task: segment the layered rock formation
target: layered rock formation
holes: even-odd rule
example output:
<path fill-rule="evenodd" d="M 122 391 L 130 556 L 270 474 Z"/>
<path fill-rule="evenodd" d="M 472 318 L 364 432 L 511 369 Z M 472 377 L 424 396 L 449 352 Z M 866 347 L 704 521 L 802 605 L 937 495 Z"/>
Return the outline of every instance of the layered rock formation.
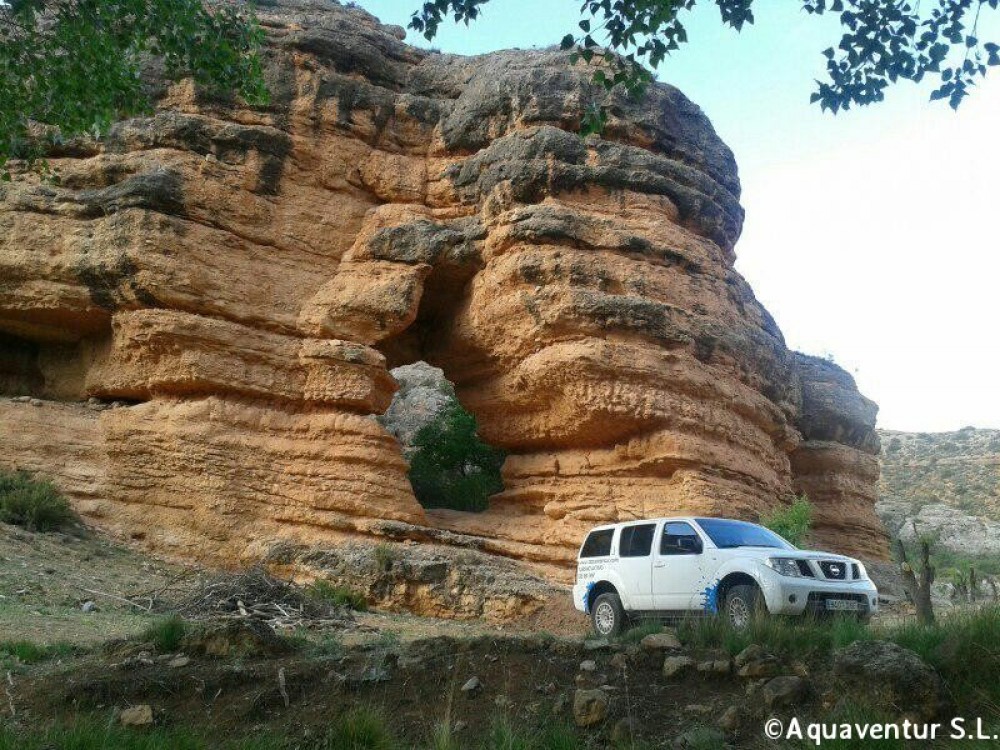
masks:
<path fill-rule="evenodd" d="M 284 0 L 262 10 L 271 107 L 256 112 L 210 100 L 187 84 L 162 91 L 155 115 L 121 123 L 103 143 L 78 143 L 51 157 L 62 184 L 51 186 L 26 173 L 0 188 L 0 388 L 32 399 L 0 401 L 0 463 L 51 474 L 73 496 L 85 516 L 171 553 L 229 559 L 255 556 L 278 539 L 321 545 L 346 534 L 470 540 L 487 551 L 561 566 L 571 560 L 586 528 L 602 521 L 684 512 L 748 517 L 805 490 L 821 508 L 818 542 L 842 551 L 883 557 L 886 542 L 872 508 L 877 471 L 874 409 L 839 368 L 789 352 L 777 327 L 732 265 L 742 221 L 735 161 L 700 110 L 674 88 L 657 84 L 642 103 L 614 97 L 605 135 L 583 139 L 575 134 L 585 108 L 605 95 L 590 84 L 591 69 L 556 51 L 506 52 L 467 58 L 416 50 L 364 12 L 316 0 Z M 489 441 L 508 450 L 504 490 L 481 515 L 423 510 L 412 497 L 399 444 L 376 420 L 395 388 L 387 368 L 423 359 L 443 369 Z"/>

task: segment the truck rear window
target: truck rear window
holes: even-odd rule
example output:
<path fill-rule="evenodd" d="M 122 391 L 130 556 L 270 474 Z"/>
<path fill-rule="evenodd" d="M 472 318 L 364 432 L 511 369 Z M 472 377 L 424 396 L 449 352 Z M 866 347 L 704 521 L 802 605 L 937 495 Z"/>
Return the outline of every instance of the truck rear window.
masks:
<path fill-rule="evenodd" d="M 581 558 L 609 556 L 611 549 L 614 529 L 606 529 L 591 532 L 585 541 L 580 554 Z"/>
<path fill-rule="evenodd" d="M 622 527 L 619 545 L 619 556 L 624 557 L 644 557 L 650 554 L 656 524 L 644 524 Z"/>

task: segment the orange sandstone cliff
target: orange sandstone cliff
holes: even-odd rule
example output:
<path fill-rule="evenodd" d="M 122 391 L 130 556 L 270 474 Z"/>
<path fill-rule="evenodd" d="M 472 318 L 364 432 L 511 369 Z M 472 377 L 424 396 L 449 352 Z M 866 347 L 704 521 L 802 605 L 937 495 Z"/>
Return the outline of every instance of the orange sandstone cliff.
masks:
<path fill-rule="evenodd" d="M 260 111 L 211 100 L 188 84 L 158 89 L 156 114 L 123 122 L 102 142 L 73 142 L 51 156 L 60 185 L 23 173 L 0 187 L 0 394 L 0 465 L 52 476 L 87 520 L 175 556 L 230 562 L 254 559 L 276 542 L 316 545 L 366 537 L 475 541 L 480 549 L 519 559 L 565 566 L 587 527 L 603 521 L 685 512 L 750 518 L 804 491 L 817 507 L 817 544 L 881 559 L 887 540 L 873 510 L 878 472 L 875 408 L 836 365 L 788 351 L 777 326 L 732 265 L 743 216 L 735 161 L 702 112 L 670 85 L 655 85 L 642 103 L 614 98 L 603 137 L 576 135 L 584 108 L 603 94 L 590 84 L 591 70 L 558 51 L 509 51 L 474 57 L 443 55 L 406 46 L 402 33 L 363 12 L 316 0 L 283 0 L 261 10 L 268 37 L 266 72 L 273 102 Z M 375 421 L 397 388 L 388 368 L 419 360 L 442 367 L 490 443 L 506 448 L 505 489 L 482 514 L 424 510 L 413 497 L 399 443 Z"/>

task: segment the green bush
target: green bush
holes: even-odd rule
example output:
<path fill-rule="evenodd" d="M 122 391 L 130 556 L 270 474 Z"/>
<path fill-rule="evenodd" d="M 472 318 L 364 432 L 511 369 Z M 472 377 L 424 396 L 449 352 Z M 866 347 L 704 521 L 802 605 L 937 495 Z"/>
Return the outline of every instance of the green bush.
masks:
<path fill-rule="evenodd" d="M 338 586 L 326 580 L 321 579 L 314 582 L 307 587 L 307 594 L 313 598 L 339 606 L 343 606 L 358 611 L 367 611 L 367 602 L 363 594 L 345 586 Z"/>
<path fill-rule="evenodd" d="M 45 532 L 61 528 L 73 520 L 73 515 L 68 503 L 59 491 L 48 481 L 35 479 L 27 472 L 20 471 L 13 473 L 0 473 L 0 521 L 20 526 L 32 531 Z"/>
<path fill-rule="evenodd" d="M 477 424 L 475 418 L 456 401 L 436 415 L 433 421 L 421 428 L 414 438 L 409 475 L 416 497 L 423 506 L 429 508 L 446 508 L 468 511 L 481 511 L 486 509 L 489 496 L 503 489 L 500 471 L 504 458 L 503 452 L 484 443 L 477 436 Z"/>
<path fill-rule="evenodd" d="M 185 621 L 176 615 L 172 615 L 156 622 L 147 628 L 141 636 L 142 640 L 153 644 L 159 653 L 170 653 L 176 651 L 179 647 L 186 631 Z"/>
<path fill-rule="evenodd" d="M 812 505 L 804 495 L 798 498 L 789 506 L 779 507 L 761 517 L 760 523 L 764 526 L 778 534 L 797 547 L 801 546 L 805 543 L 811 527 L 813 510 Z"/>

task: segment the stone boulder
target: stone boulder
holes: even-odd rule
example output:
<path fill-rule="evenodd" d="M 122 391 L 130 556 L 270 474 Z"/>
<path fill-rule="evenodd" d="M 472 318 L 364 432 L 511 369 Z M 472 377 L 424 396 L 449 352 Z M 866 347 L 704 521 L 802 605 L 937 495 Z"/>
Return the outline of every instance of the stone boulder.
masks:
<path fill-rule="evenodd" d="M 602 722 L 607 718 L 610 700 L 607 694 L 603 689 L 597 688 L 593 689 L 579 689 L 575 691 L 573 702 L 573 715 L 577 726 L 588 727 Z"/>
<path fill-rule="evenodd" d="M 873 640 L 857 642 L 834 652 L 833 674 L 840 689 L 854 691 L 876 706 L 895 715 L 912 714 L 927 719 L 939 716 L 946 707 L 948 702 L 943 682 L 937 672 L 914 652 L 890 641 Z"/>

